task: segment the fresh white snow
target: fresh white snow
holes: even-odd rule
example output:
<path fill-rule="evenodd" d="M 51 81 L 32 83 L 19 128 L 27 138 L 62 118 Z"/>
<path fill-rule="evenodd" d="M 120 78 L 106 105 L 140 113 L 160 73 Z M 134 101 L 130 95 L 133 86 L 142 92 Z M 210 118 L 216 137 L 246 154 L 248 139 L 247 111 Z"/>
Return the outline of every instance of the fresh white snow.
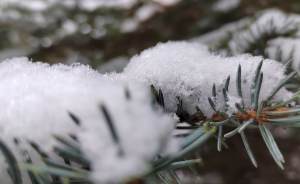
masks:
<path fill-rule="evenodd" d="M 205 46 L 196 43 L 180 42 L 168 42 L 143 51 L 140 55 L 133 57 L 128 65 L 121 74 L 113 74 L 112 77 L 130 81 L 139 81 L 147 85 L 152 84 L 158 88 L 161 88 L 164 94 L 166 103 L 166 107 L 170 112 L 175 112 L 178 102 L 176 97 L 183 99 L 183 105 L 190 113 L 194 112 L 197 105 L 209 117 L 213 112 L 209 104 L 207 99 L 212 96 L 212 88 L 214 83 L 216 85 L 218 96 L 217 95 L 218 108 L 222 108 L 224 100 L 222 93 L 226 78 L 230 76 L 229 96 L 232 104 L 231 111 L 236 111 L 234 104 L 239 101 L 236 88 L 236 80 L 238 65 L 241 64 L 242 72 L 242 85 L 246 106 L 250 106 L 250 87 L 255 74 L 256 67 L 262 59 L 262 57 L 255 57 L 248 55 L 242 55 L 234 57 L 224 57 L 211 54 Z M 264 79 L 260 95 L 260 100 L 265 99 L 280 80 L 285 77 L 283 65 L 273 60 L 265 60 L 262 69 L 264 75 Z M 283 100 L 289 97 L 290 93 L 283 88 L 275 98 L 279 100 Z"/>
<path fill-rule="evenodd" d="M 29 62 L 27 58 L 16 58 L 3 61 L 0 65 L 0 99 L 2 106 L 0 117 L 0 137 L 17 153 L 17 149 L 12 142 L 12 138 L 17 138 L 21 141 L 21 145 L 27 144 L 25 140 L 32 140 L 39 144 L 48 154 L 56 143 L 52 135 L 67 135 L 71 133 L 77 135 L 84 153 L 92 161 L 92 178 L 98 183 L 107 183 L 125 181 L 133 177 L 138 177 L 149 169 L 151 160 L 159 153 L 168 152 L 176 148 L 174 141 L 170 139 L 174 123 L 172 118 L 153 108 L 149 89 L 136 85 L 131 85 L 108 79 L 90 68 L 82 65 L 67 66 L 62 64 L 50 66 L 46 64 Z M 124 151 L 124 156 L 120 157 L 118 153 L 118 147 L 113 140 L 103 114 L 100 110 L 100 104 L 105 105 L 112 119 L 120 139 L 121 145 Z M 68 112 L 75 114 L 82 122 L 81 127 L 76 126 L 69 116 Z M 5 178 L 9 179 L 5 174 L 5 168 L 1 167 L 2 172 L 1 183 Z M 130 99 L 126 98 L 125 91 L 126 87 L 130 93 Z"/>

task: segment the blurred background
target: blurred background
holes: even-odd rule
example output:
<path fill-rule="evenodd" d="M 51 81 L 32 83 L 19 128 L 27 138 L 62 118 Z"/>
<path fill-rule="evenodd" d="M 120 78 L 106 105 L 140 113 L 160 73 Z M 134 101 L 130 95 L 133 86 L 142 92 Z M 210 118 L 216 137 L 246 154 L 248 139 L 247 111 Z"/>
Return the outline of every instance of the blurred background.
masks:
<path fill-rule="evenodd" d="M 58 63 L 72 64 L 79 63 L 87 64 L 102 73 L 114 71 L 119 72 L 124 68 L 132 56 L 147 48 L 151 47 L 160 42 L 171 40 L 191 40 L 196 41 L 203 36 L 230 23 L 238 21 L 247 17 L 252 17 L 263 10 L 276 8 L 287 13 L 300 13 L 300 0 L 259 0 L 255 1 L 245 0 L 0 0 L 0 60 L 17 56 L 27 56 L 34 61 L 43 61 L 51 64 Z M 238 137 L 228 141 L 230 149 L 225 150 L 221 153 L 217 152 L 214 143 L 206 146 L 200 151 L 204 162 L 196 170 L 199 174 L 198 178 L 186 179 L 191 183 L 218 184 L 264 184 L 268 183 L 279 184 L 300 183 L 300 143 L 298 132 L 287 129 L 274 129 L 280 147 L 286 158 L 286 167 L 283 172 L 276 166 L 269 154 L 259 134 L 251 132 L 249 138 L 259 163 L 258 169 L 253 168 Z"/>

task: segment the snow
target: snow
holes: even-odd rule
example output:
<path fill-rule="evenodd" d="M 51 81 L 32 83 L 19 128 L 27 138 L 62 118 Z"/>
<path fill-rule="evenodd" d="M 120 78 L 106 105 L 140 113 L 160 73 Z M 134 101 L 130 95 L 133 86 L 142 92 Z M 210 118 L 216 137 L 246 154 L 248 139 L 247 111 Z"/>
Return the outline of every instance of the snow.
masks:
<path fill-rule="evenodd" d="M 58 0 L 28 0 L 24 1 L 14 0 L 1 0 L 0 3 L 0 7 L 11 6 L 18 6 L 26 9 L 32 11 L 44 11 L 50 7 L 59 4 L 57 5 L 62 5 L 66 7 L 74 7 L 76 6 L 84 10 L 91 11 L 93 11 L 97 9 L 102 7 L 115 8 L 120 8 L 127 9 L 132 7 L 138 3 L 140 2 L 137 0 L 78 0 L 80 1 L 74 0 L 66 0 L 62 1 Z M 155 2 L 165 6 L 169 6 L 177 3 L 181 0 L 153 0 L 153 2 Z"/>
<path fill-rule="evenodd" d="M 78 29 L 78 27 L 77 23 L 71 20 L 66 20 L 63 24 L 62 26 L 66 33 L 67 34 L 71 34 L 75 33 Z"/>
<path fill-rule="evenodd" d="M 291 59 L 292 63 L 293 70 L 299 71 L 300 56 L 298 54 L 299 44 L 299 40 L 298 38 L 300 34 L 299 30 L 300 26 L 300 16 L 296 14 L 288 14 L 276 9 L 269 9 L 257 13 L 254 19 L 250 17 L 242 19 L 236 22 L 230 23 L 218 29 L 191 40 L 193 42 L 202 43 L 209 46 L 212 49 L 224 55 L 238 55 L 247 52 L 251 44 L 256 43 L 266 35 L 273 35 L 266 41 L 264 41 L 265 46 L 263 51 L 266 57 L 284 63 Z M 228 46 L 227 48 L 223 46 Z"/>
<path fill-rule="evenodd" d="M 153 3 L 150 2 L 150 3 L 145 4 L 138 8 L 135 12 L 133 17 L 128 18 L 123 21 L 120 28 L 122 32 L 126 33 L 135 31 L 138 27 L 140 24 L 149 19 L 158 12 L 162 11 L 162 7 L 160 5 Z"/>
<path fill-rule="evenodd" d="M 120 27 L 121 32 L 126 33 L 132 32 L 136 30 L 137 30 L 137 29 L 139 25 L 139 21 L 134 18 L 127 18 L 129 19 L 125 19 L 122 23 Z"/>
<path fill-rule="evenodd" d="M 296 38 L 280 38 L 272 40 L 268 43 L 268 47 L 266 49 L 267 56 L 273 59 L 282 61 L 284 63 L 291 62 L 292 60 L 292 68 L 297 71 L 299 72 L 300 70 L 300 54 L 299 56 L 300 50 L 300 39 Z"/>
<path fill-rule="evenodd" d="M 300 23 L 300 17 L 295 17 L 289 16 L 286 14 L 280 11 L 274 10 L 268 10 L 270 11 L 265 11 L 256 21 L 249 26 L 249 28 L 239 33 L 234 35 L 233 39 L 229 42 L 230 47 L 233 53 L 238 54 L 236 53 L 241 53 L 245 52 L 248 48 L 248 42 L 254 42 L 266 34 L 270 34 L 274 33 L 279 35 L 282 34 L 283 35 L 296 29 L 296 25 Z M 247 43 L 245 44 L 242 43 Z"/>
<path fill-rule="evenodd" d="M 94 10 L 100 7 L 117 7 L 128 8 L 132 7 L 136 2 L 137 4 L 137 0 L 108 0 L 110 1 L 104 0 L 86 0 L 82 1 L 79 1 L 80 6 L 85 9 L 88 10 Z"/>
<path fill-rule="evenodd" d="M 153 4 L 149 3 L 151 4 L 146 4 L 142 6 L 136 11 L 136 16 L 135 14 L 136 19 L 138 19 L 140 21 L 144 21 L 148 19 L 152 16 L 158 11 L 162 8 L 156 4 L 152 3 Z"/>
<path fill-rule="evenodd" d="M 5 6 L 12 6 L 16 4 L 18 4 L 19 7 L 24 7 L 22 8 L 28 9 L 32 11 L 42 11 L 46 9 L 47 9 L 48 5 L 50 2 L 47 0 L 46 1 L 36 0 L 19 1 L 15 0 L 3 0 L 0 2 L 0 6 L 4 7 Z"/>
<path fill-rule="evenodd" d="M 229 50 L 235 54 L 239 54 L 244 52 L 247 48 L 245 47 L 248 45 L 241 45 L 246 42 L 258 40 L 262 35 L 275 31 L 275 33 L 283 34 L 295 29 L 299 27 L 300 19 L 299 15 L 293 14 L 287 14 L 279 10 L 275 9 L 268 9 L 263 11 L 259 12 L 254 16 L 256 18 L 247 17 L 235 22 L 231 23 L 225 25 L 219 29 L 213 31 L 203 35 L 197 38 L 191 39 L 196 42 L 200 42 L 210 46 L 215 47 L 219 42 L 223 40 L 227 41 L 230 47 Z M 294 34 L 299 36 L 299 33 Z"/>
<path fill-rule="evenodd" d="M 212 9 L 219 12 L 228 12 L 238 7 L 240 3 L 240 0 L 219 0 L 213 4 Z"/>
<path fill-rule="evenodd" d="M 218 109 L 223 108 L 223 98 L 222 91 L 226 78 L 230 75 L 231 79 L 230 82 L 229 97 L 232 101 L 229 111 L 236 111 L 233 103 L 238 101 L 238 97 L 236 87 L 236 75 L 239 63 L 242 67 L 242 83 L 245 102 L 246 106 L 250 107 L 250 87 L 255 74 L 256 67 L 262 59 L 262 57 L 255 57 L 248 55 L 242 55 L 234 57 L 224 57 L 211 54 L 205 46 L 196 43 L 180 42 L 169 42 L 165 43 L 161 43 L 154 47 L 144 51 L 139 55 L 133 57 L 128 65 L 121 74 L 114 74 L 110 77 L 121 80 L 138 81 L 143 83 L 148 86 L 152 84 L 157 88 L 161 88 L 164 94 L 167 111 L 176 112 L 177 101 L 176 97 L 183 99 L 183 107 L 192 113 L 195 112 L 195 107 L 198 106 L 204 112 L 206 116 L 211 116 L 213 112 L 209 104 L 207 99 L 212 96 L 212 87 L 215 83 L 217 90 L 217 99 Z M 262 69 L 264 75 L 264 79 L 260 95 L 260 101 L 266 98 L 279 81 L 285 77 L 283 65 L 272 60 L 265 60 Z M 283 100 L 291 96 L 287 90 L 283 89 L 277 95 L 274 99 Z"/>
<path fill-rule="evenodd" d="M 183 0 L 153 0 L 153 1 L 165 6 L 170 6 L 180 2 L 181 1 Z"/>
<path fill-rule="evenodd" d="M 237 33 L 242 30 L 251 23 L 251 20 L 248 18 L 244 18 L 236 22 L 226 24 L 219 29 L 209 32 L 198 37 L 193 38 L 189 41 L 201 43 L 206 45 L 213 49 L 217 49 L 220 44 L 220 42 L 224 40 L 225 41 L 229 40 L 230 41 L 233 34 Z"/>
<path fill-rule="evenodd" d="M 81 42 L 91 39 L 101 39 L 111 34 L 113 29 L 115 33 L 128 33 L 137 30 L 144 22 L 152 17 L 159 12 L 166 11 L 165 6 L 170 6 L 180 2 L 179 0 L 161 0 L 151 1 L 125 0 L 37 0 L 0 0 L 0 23 L 7 27 L 3 33 L 8 43 L 6 45 L 13 49 L 21 49 L 30 50 L 31 52 L 45 48 L 51 47 L 56 44 L 67 38 L 80 37 Z M 16 37 L 20 38 L 18 40 L 14 39 Z"/>
<path fill-rule="evenodd" d="M 13 6 L 17 5 L 20 7 L 33 11 L 43 11 L 52 6 L 56 4 L 60 4 L 65 6 L 68 7 L 73 7 L 76 5 L 82 9 L 90 11 L 92 11 L 100 7 L 116 7 L 129 8 L 134 5 L 137 1 L 138 0 L 108 0 L 110 1 L 104 0 L 86 0 L 82 1 L 68 0 L 63 1 L 55 0 L 28 0 L 24 1 L 12 0 L 2 0 L 0 4 L 0 5 L 5 6 Z"/>
<path fill-rule="evenodd" d="M 3 108 L 0 113 L 0 137 L 17 153 L 17 149 L 12 142 L 12 138 L 17 138 L 26 146 L 26 140 L 33 140 L 40 145 L 43 150 L 51 152 L 53 145 L 57 144 L 52 136 L 53 134 L 62 135 L 75 134 L 79 138 L 80 144 L 86 157 L 92 160 L 92 179 L 97 183 L 114 183 L 127 180 L 133 177 L 137 177 L 149 169 L 151 160 L 159 153 L 168 153 L 176 148 L 175 144 L 170 135 L 174 125 L 172 118 L 153 108 L 149 90 L 137 84 L 128 84 L 112 80 L 83 65 L 51 65 L 31 62 L 26 58 L 15 58 L 3 61 L 0 65 L 0 100 Z M 121 145 L 124 150 L 124 156 L 120 157 L 117 153 L 117 146 L 113 140 L 104 117 L 99 108 L 100 104 L 104 104 L 112 118 L 121 141 Z M 81 127 L 76 126 L 68 115 L 68 111 L 74 113 L 82 122 Z M 7 178 L 6 171 L 2 166 L 0 176 L 2 181 Z M 125 91 L 126 87 L 130 93 L 130 99 L 126 98 Z"/>

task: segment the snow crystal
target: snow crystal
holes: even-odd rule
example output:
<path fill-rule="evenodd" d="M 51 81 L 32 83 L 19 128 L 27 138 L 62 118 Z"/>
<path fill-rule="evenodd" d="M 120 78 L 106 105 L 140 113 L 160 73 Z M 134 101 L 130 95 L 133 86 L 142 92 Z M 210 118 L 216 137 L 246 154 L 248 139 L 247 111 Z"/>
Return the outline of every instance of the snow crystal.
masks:
<path fill-rule="evenodd" d="M 84 153 L 92 161 L 92 177 L 96 182 L 105 183 L 124 181 L 132 177 L 137 177 L 149 168 L 149 163 L 158 153 L 170 151 L 174 144 L 170 137 L 174 124 L 171 118 L 154 109 L 151 104 L 151 98 L 149 90 L 138 85 L 126 85 L 120 82 L 110 80 L 98 73 L 83 65 L 75 65 L 67 66 L 62 64 L 50 66 L 46 64 L 29 62 L 27 58 L 17 58 L 4 61 L 0 64 L 0 100 L 3 108 L 0 113 L 0 136 L 6 143 L 11 143 L 13 138 L 18 138 L 23 145 L 28 140 L 32 140 L 39 144 L 47 153 L 55 143 L 52 134 L 64 135 L 73 134 L 77 135 Z M 100 104 L 105 105 L 113 121 L 121 141 L 121 145 L 124 151 L 124 156 L 120 157 L 117 153 L 117 146 L 113 140 L 104 117 L 100 110 Z M 68 111 L 76 115 L 82 122 L 81 127 L 76 126 L 68 115 Z M 126 97 L 125 92 L 126 87 L 130 93 L 130 98 Z M 13 150 L 17 150 L 12 144 L 8 144 Z M 5 168 L 1 168 L 3 174 Z"/>
<path fill-rule="evenodd" d="M 242 82 L 243 90 L 246 106 L 250 106 L 250 86 L 255 73 L 256 67 L 263 57 L 255 57 L 248 55 L 244 55 L 233 57 L 224 57 L 213 55 L 209 52 L 207 48 L 200 44 L 184 42 L 170 42 L 163 44 L 159 44 L 153 48 L 143 51 L 140 55 L 134 56 L 122 74 L 118 74 L 111 76 L 119 79 L 140 81 L 144 83 L 148 86 L 152 84 L 157 88 L 161 88 L 164 94 L 166 107 L 169 111 L 175 112 L 177 104 L 177 97 L 183 98 L 183 106 L 190 112 L 194 112 L 197 105 L 208 117 L 213 113 L 207 99 L 212 96 L 212 88 L 215 83 L 218 95 L 217 98 L 218 104 L 222 105 L 223 100 L 222 91 L 226 78 L 231 75 L 229 94 L 230 99 L 237 101 L 236 78 L 239 63 L 242 67 Z M 264 79 L 260 95 L 260 100 L 265 99 L 280 80 L 285 77 L 283 65 L 272 60 L 265 60 L 262 69 L 264 73 Z M 275 98 L 281 100 L 288 98 L 291 94 L 284 89 L 282 89 Z"/>

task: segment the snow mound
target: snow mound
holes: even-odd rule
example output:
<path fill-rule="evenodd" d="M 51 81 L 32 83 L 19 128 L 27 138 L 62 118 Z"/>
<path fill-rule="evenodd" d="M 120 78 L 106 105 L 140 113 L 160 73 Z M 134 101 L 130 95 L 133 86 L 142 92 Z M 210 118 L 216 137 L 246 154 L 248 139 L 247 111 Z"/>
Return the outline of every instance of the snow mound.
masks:
<path fill-rule="evenodd" d="M 208 117 L 213 113 L 207 98 L 212 96 L 212 88 L 215 83 L 217 92 L 217 103 L 220 109 L 223 105 L 224 99 L 222 93 L 227 76 L 231 77 L 228 96 L 229 94 L 232 111 L 236 111 L 234 104 L 240 100 L 237 93 L 236 86 L 237 67 L 241 64 L 242 72 L 242 90 L 244 95 L 246 106 L 250 106 L 250 87 L 258 64 L 262 61 L 262 57 L 255 57 L 248 55 L 244 55 L 233 57 L 223 57 L 211 54 L 205 46 L 196 43 L 180 42 L 167 42 L 169 43 L 159 44 L 153 48 L 143 51 L 140 55 L 134 56 L 122 74 L 111 75 L 115 78 L 131 81 L 139 81 L 149 86 L 152 84 L 157 88 L 161 88 L 164 94 L 166 107 L 170 112 L 176 112 L 177 102 L 177 97 L 183 98 L 183 107 L 192 113 L 195 112 L 195 107 L 199 107 Z M 261 71 L 265 74 L 260 95 L 260 101 L 266 98 L 281 79 L 285 77 L 283 65 L 272 60 L 265 60 Z M 283 100 L 291 96 L 287 90 L 283 89 L 274 98 L 278 100 Z"/>
<path fill-rule="evenodd" d="M 26 140 L 32 140 L 39 144 L 43 150 L 49 152 L 55 144 L 52 134 L 63 135 L 74 134 L 78 136 L 83 151 L 87 158 L 92 161 L 92 178 L 97 182 L 108 183 L 124 181 L 132 177 L 136 177 L 145 172 L 150 166 L 150 161 L 159 153 L 170 151 L 174 144 L 170 139 L 174 124 L 170 117 L 152 107 L 149 90 L 137 85 L 126 85 L 120 82 L 109 80 L 90 68 L 82 65 L 67 66 L 62 64 L 50 66 L 46 64 L 29 62 L 27 58 L 16 58 L 3 61 L 0 65 L 0 99 L 2 107 L 0 114 L 0 137 L 17 153 L 17 149 L 12 142 L 12 138 L 18 138 L 22 144 L 26 144 Z M 124 153 L 122 157 L 118 153 L 118 148 L 113 139 L 107 122 L 101 110 L 101 105 L 106 108 L 112 119 L 120 140 L 120 144 Z M 82 124 L 79 128 L 69 117 L 68 112 L 72 112 L 80 119 Z M 7 178 L 5 168 L 1 168 L 3 172 L 1 180 Z M 18 159 L 22 160 L 21 155 Z"/>

